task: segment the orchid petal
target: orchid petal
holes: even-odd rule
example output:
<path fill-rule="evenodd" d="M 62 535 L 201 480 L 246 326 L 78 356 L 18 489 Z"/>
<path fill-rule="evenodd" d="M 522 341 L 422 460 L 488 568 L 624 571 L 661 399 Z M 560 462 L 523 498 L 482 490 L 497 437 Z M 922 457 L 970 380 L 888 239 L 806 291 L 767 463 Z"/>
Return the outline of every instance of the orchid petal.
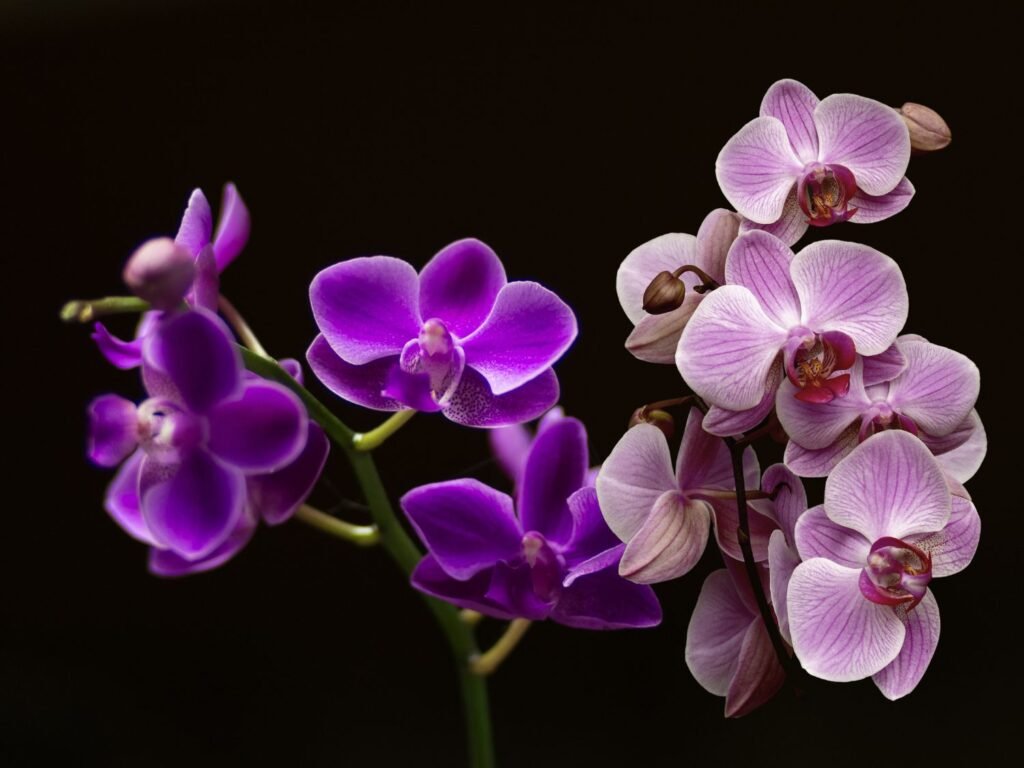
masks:
<path fill-rule="evenodd" d="M 727 570 L 719 569 L 708 575 L 703 584 L 688 625 L 685 652 L 685 661 L 692 675 L 703 688 L 714 695 L 725 696 L 735 675 L 744 638 L 751 623 L 758 620 L 749 610 L 740 597 Z"/>
<path fill-rule="evenodd" d="M 137 410 L 134 403 L 117 395 L 107 394 L 93 399 L 88 407 L 89 425 L 88 448 L 88 457 L 99 466 L 108 467 L 115 467 L 134 451 L 139 442 Z"/>
<path fill-rule="evenodd" d="M 858 426 L 855 425 L 845 431 L 830 445 L 821 449 L 805 449 L 792 440 L 786 446 L 784 457 L 785 464 L 796 474 L 801 477 L 827 477 L 838 463 L 859 445 L 858 434 Z"/>
<path fill-rule="evenodd" d="M 776 399 L 776 391 L 782 378 L 782 366 L 780 362 L 772 366 L 769 372 L 765 391 L 760 402 L 752 408 L 736 411 L 711 405 L 703 420 L 703 429 L 712 435 L 723 437 L 739 435 L 749 431 L 760 424 L 774 410 Z"/>
<path fill-rule="evenodd" d="M 782 687 L 785 681 L 785 672 L 781 666 L 764 623 L 756 619 L 749 626 L 744 636 L 739 653 L 737 667 L 726 695 L 725 717 L 740 717 L 750 713 L 770 700 Z"/>
<path fill-rule="evenodd" d="M 739 227 L 743 220 L 740 215 L 730 210 L 719 208 L 710 212 L 702 222 L 696 236 L 696 265 L 720 284 L 725 283 L 726 261 L 729 250 L 739 234 Z"/>
<path fill-rule="evenodd" d="M 794 258 L 793 252 L 778 238 L 759 230 L 752 230 L 736 240 L 729 252 L 729 257 L 726 266 L 726 283 L 746 287 L 757 299 L 761 307 L 775 324 L 783 328 L 795 327 L 800 321 L 800 302 L 790 276 L 790 265 Z"/>
<path fill-rule="evenodd" d="M 174 578 L 208 571 L 223 565 L 241 551 L 251 539 L 257 527 L 256 517 L 244 512 L 239 523 L 223 543 L 207 556 L 197 560 L 189 560 L 168 549 L 150 548 L 147 568 L 154 575 L 167 578 Z"/>
<path fill-rule="evenodd" d="M 885 697 L 890 700 L 896 700 L 912 692 L 926 672 L 938 643 L 940 632 L 940 617 L 937 603 L 932 592 L 927 590 L 923 599 L 910 611 L 902 617 L 906 628 L 905 638 L 899 654 L 891 663 L 872 676 L 874 682 Z"/>
<path fill-rule="evenodd" d="M 688 415 L 675 465 L 677 487 L 685 491 L 693 491 L 698 489 L 734 490 L 735 484 L 730 451 L 725 441 L 710 434 L 703 427 L 703 416 L 697 408 L 691 408 Z M 759 479 L 759 472 L 755 470 L 754 483 Z M 746 453 L 753 453 L 749 448 Z"/>
<path fill-rule="evenodd" d="M 213 225 L 213 218 L 209 203 L 202 190 L 197 188 L 191 194 L 177 234 L 174 238 L 175 242 L 185 247 L 194 256 L 198 255 L 210 242 Z"/>
<path fill-rule="evenodd" d="M 981 466 L 987 452 L 987 435 L 977 412 L 973 409 L 966 419 L 951 433 L 941 438 L 935 438 L 925 433 L 919 436 L 935 455 L 936 459 L 945 472 L 959 482 L 963 483 L 971 479 Z"/>
<path fill-rule="evenodd" d="M 890 383 L 888 400 L 893 409 L 910 418 L 924 431 L 933 435 L 944 435 L 956 429 L 969 415 L 978 397 L 980 389 L 980 376 L 977 366 L 966 356 L 941 346 L 925 342 L 901 342 L 900 348 L 908 360 L 907 369 Z"/>
<path fill-rule="evenodd" d="M 819 99 L 809 88 L 796 80 L 784 79 L 772 84 L 761 101 L 760 117 L 774 117 L 784 124 L 791 146 L 802 164 L 814 163 L 818 156 L 818 141 L 817 128 L 814 121 L 814 112 L 819 103 Z"/>
<path fill-rule="evenodd" d="M 894 342 L 886 350 L 879 354 L 865 357 L 861 357 L 863 385 L 869 387 L 891 381 L 902 373 L 907 368 L 907 357 L 902 353 L 899 343 Z"/>
<path fill-rule="evenodd" d="M 107 489 L 104 500 L 104 508 L 121 528 L 137 540 L 155 547 L 156 542 L 142 516 L 138 490 L 140 469 L 145 453 L 138 449 L 121 465 Z"/>
<path fill-rule="evenodd" d="M 791 247 L 801 239 L 809 227 L 809 221 L 807 216 L 800 207 L 797 195 L 797 188 L 795 184 L 784 204 L 782 213 L 779 219 L 771 223 L 765 224 L 759 224 L 748 219 L 743 219 L 740 228 L 740 235 L 751 231 L 760 230 L 776 237 L 786 245 Z"/>
<path fill-rule="evenodd" d="M 502 263 L 490 247 L 478 240 L 469 238 L 451 243 L 436 254 L 421 270 L 419 280 L 419 305 L 423 319 L 439 318 L 453 335 L 463 337 L 473 333 L 489 315 L 499 292 L 506 284 L 506 276 Z"/>
<path fill-rule="evenodd" d="M 141 365 L 141 351 L 143 340 L 137 337 L 131 341 L 125 341 L 112 335 L 101 322 L 96 322 L 91 337 L 95 342 L 104 358 L 113 365 L 122 370 L 128 370 Z"/>
<path fill-rule="evenodd" d="M 603 553 L 622 544 L 607 525 L 600 508 L 596 489 L 592 487 L 583 487 L 576 491 L 568 498 L 567 503 L 572 522 L 572 530 L 569 542 L 563 553 L 568 569 L 574 569 L 582 562 L 591 558 L 597 553 Z"/>
<path fill-rule="evenodd" d="M 490 586 L 494 568 L 481 571 L 471 578 L 463 580 L 454 579 L 444 570 L 433 556 L 428 554 L 418 564 L 411 575 L 411 584 L 420 591 L 464 609 L 473 610 L 498 619 L 509 620 L 517 618 L 517 614 L 505 607 L 498 605 L 486 596 Z"/>
<path fill-rule="evenodd" d="M 767 224 L 777 221 L 781 217 L 787 199 L 803 167 L 793 150 L 783 123 L 772 117 L 759 117 L 748 123 L 725 144 L 716 161 L 716 177 L 724 195 L 740 214 L 756 223 Z"/>
<path fill-rule="evenodd" d="M 662 582 L 677 578 L 688 572 L 696 565 L 704 551 L 710 529 L 711 507 L 705 502 L 687 499 L 677 491 L 668 491 L 656 500 L 647 518 L 627 544 L 619 566 L 619 575 L 635 583 L 646 584 Z"/>
<path fill-rule="evenodd" d="M 664 433 L 654 425 L 640 424 L 628 429 L 602 465 L 597 481 L 596 487 L 602 513 L 611 530 L 623 541 L 629 541 L 642 526 L 657 501 L 666 491 L 677 489 L 668 445 Z"/>
<path fill-rule="evenodd" d="M 772 504 L 772 516 L 784 532 L 788 542 L 793 543 L 796 523 L 808 508 L 806 491 L 802 482 L 785 464 L 774 464 L 765 470 L 761 483 L 761 489 L 774 497 Z"/>
<path fill-rule="evenodd" d="M 239 398 L 221 402 L 208 412 L 209 426 L 208 448 L 219 459 L 247 473 L 271 472 L 284 467 L 296 459 L 306 445 L 308 418 L 305 409 L 298 397 L 280 383 L 263 380 L 248 380 Z"/>
<path fill-rule="evenodd" d="M 329 453 L 330 443 L 322 429 L 316 423 L 310 422 L 308 426 L 308 436 L 304 447 L 296 459 L 284 467 L 272 473 L 248 477 L 247 490 L 250 507 L 269 525 L 278 525 L 289 519 L 310 494 L 321 474 Z"/>
<path fill-rule="evenodd" d="M 222 196 L 217 227 L 213 240 L 213 248 L 218 273 L 224 270 L 238 255 L 245 246 L 249 237 L 251 225 L 250 214 L 235 185 L 230 182 L 225 185 Z"/>
<path fill-rule="evenodd" d="M 698 240 L 692 234 L 670 233 L 655 238 L 633 249 L 619 266 L 616 277 L 616 291 L 620 304 L 627 316 L 635 326 L 648 314 L 642 309 L 644 293 L 655 276 L 663 271 L 673 272 L 679 267 L 697 262 Z M 681 279 L 688 283 L 687 289 L 697 282 L 694 276 L 685 272 Z"/>
<path fill-rule="evenodd" d="M 566 500 L 582 486 L 589 465 L 586 429 L 581 422 L 573 418 L 564 418 L 538 434 L 529 452 L 518 490 L 517 505 L 523 531 L 538 531 L 550 542 L 565 544 L 569 541 L 573 526 L 573 519 Z"/>
<path fill-rule="evenodd" d="M 564 625 L 585 629 L 645 628 L 658 625 L 662 618 L 661 606 L 653 589 L 649 586 L 633 583 L 619 577 L 614 567 L 580 575 L 560 593 L 558 600 L 550 615 L 551 619 Z"/>
<path fill-rule="evenodd" d="M 825 558 L 831 561 L 850 568 L 865 568 L 872 543 L 855 530 L 839 525 L 829 518 L 822 504 L 808 510 L 798 520 L 792 540 L 802 560 L 808 560 L 814 558 Z"/>
<path fill-rule="evenodd" d="M 800 564 L 801 560 L 795 549 L 786 543 L 786 536 L 782 530 L 777 530 L 772 533 L 768 548 L 768 560 L 770 584 L 770 599 L 777 617 L 780 633 L 787 643 L 792 644 L 787 607 L 787 590 L 794 570 Z"/>
<path fill-rule="evenodd" d="M 625 342 L 626 348 L 633 356 L 642 361 L 658 364 L 674 364 L 676 352 L 682 331 L 703 298 L 701 294 L 689 291 L 685 294 L 682 304 L 676 309 L 664 314 L 643 316 Z"/>
<path fill-rule="evenodd" d="M 803 448 L 813 450 L 826 448 L 836 442 L 852 423 L 859 423 L 861 415 L 869 410 L 872 404 L 865 391 L 862 375 L 862 363 L 858 359 L 850 373 L 849 390 L 845 396 L 836 397 L 825 403 L 807 402 L 796 397 L 803 390 L 795 385 L 787 378 L 781 382 L 775 402 L 779 422 L 791 440 Z"/>
<path fill-rule="evenodd" d="M 857 209 L 849 221 L 860 224 L 874 223 L 888 218 L 902 211 L 908 206 L 916 191 L 912 183 L 904 176 L 893 190 L 887 193 L 877 196 L 872 196 L 860 190 L 848 200 L 848 207 Z"/>
<path fill-rule="evenodd" d="M 474 427 L 499 427 L 533 420 L 539 417 L 557 403 L 560 391 L 557 377 L 552 369 L 547 369 L 535 378 L 512 390 L 500 395 L 494 394 L 485 378 L 476 371 L 468 367 L 463 372 L 458 386 L 443 409 L 444 415 L 453 422 Z"/>
<path fill-rule="evenodd" d="M 964 569 L 972 561 L 980 541 L 981 521 L 976 508 L 970 500 L 955 494 L 951 496 L 952 512 L 949 522 L 941 531 L 928 535 L 910 538 L 910 542 L 928 553 L 931 558 L 932 577 L 942 577 L 952 575 Z"/>
<path fill-rule="evenodd" d="M 401 410 L 406 406 L 383 394 L 390 370 L 398 365 L 398 356 L 379 359 L 363 365 L 354 365 L 346 362 L 338 356 L 322 333 L 316 337 L 307 352 L 307 360 L 315 376 L 333 393 L 348 401 L 374 410 L 391 411 Z"/>

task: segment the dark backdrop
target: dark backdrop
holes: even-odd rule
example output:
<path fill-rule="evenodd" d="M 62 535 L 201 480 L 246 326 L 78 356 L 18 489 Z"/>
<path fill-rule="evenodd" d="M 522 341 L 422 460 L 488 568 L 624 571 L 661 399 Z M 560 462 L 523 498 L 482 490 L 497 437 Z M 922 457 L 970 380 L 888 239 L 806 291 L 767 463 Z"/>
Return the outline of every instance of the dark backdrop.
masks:
<path fill-rule="evenodd" d="M 695 231 L 706 210 L 724 204 L 712 171 L 718 148 L 755 112 L 766 86 L 782 76 L 800 78 L 820 94 L 851 91 L 897 105 L 908 99 L 932 105 L 948 119 L 956 138 L 950 150 L 910 165 L 918 195 L 906 212 L 882 224 L 833 228 L 826 235 L 865 241 L 900 261 L 912 295 L 909 329 L 969 354 L 985 373 L 979 408 L 990 436 L 990 457 L 970 486 L 984 522 L 982 546 L 968 571 L 935 584 L 943 619 L 942 639 L 928 674 L 911 697 L 890 704 L 868 683 L 811 686 L 800 701 L 786 695 L 739 722 L 722 719 L 722 701 L 700 690 L 683 665 L 684 632 L 704 574 L 719 566 L 711 554 L 686 578 L 659 587 L 667 618 L 656 630 L 599 634 L 539 624 L 491 685 L 497 747 L 504 766 L 808 764 L 956 764 L 1007 753 L 1005 744 L 1019 725 L 1019 500 L 1009 403 L 1019 387 L 1019 128 L 1013 113 L 1014 19 L 993 17 L 980 3 L 939 19 L 926 3 L 878 14 L 858 5 L 788 4 L 753 15 L 724 2 L 667 11 L 574 4 L 484 12 L 481 8 L 284 3 L 68 3 L 6 6 L 0 16 L 3 116 L 5 399 L 3 631 L 0 635 L 0 753 L 5 764 L 169 766 L 259 764 L 459 766 L 464 760 L 458 700 L 447 650 L 422 606 L 381 552 L 356 549 L 297 524 L 262 531 L 236 560 L 215 573 L 167 582 L 146 575 L 143 552 L 101 510 L 107 475 L 84 462 L 84 405 L 104 390 L 139 393 L 136 377 L 107 368 L 80 327 L 60 326 L 55 313 L 65 299 L 119 292 L 120 265 L 136 244 L 154 234 L 173 234 L 190 189 L 201 185 L 215 203 L 224 180 L 235 180 L 253 212 L 253 239 L 223 284 L 273 353 L 300 357 L 314 334 L 306 288 L 317 270 L 348 257 L 385 252 L 420 265 L 448 241 L 473 234 L 495 247 L 512 278 L 540 280 L 576 307 L 582 334 L 559 367 L 565 408 L 588 424 L 595 461 L 608 454 L 634 406 L 680 392 L 676 371 L 635 362 L 621 347 L 630 326 L 614 299 L 614 270 L 631 248 L 665 231 Z M 423 415 L 379 452 L 390 493 L 470 472 L 497 484 L 483 434 Z M 341 462 L 331 464 L 338 495 L 356 495 Z M 343 417 L 363 428 L 377 419 L 334 401 Z"/>

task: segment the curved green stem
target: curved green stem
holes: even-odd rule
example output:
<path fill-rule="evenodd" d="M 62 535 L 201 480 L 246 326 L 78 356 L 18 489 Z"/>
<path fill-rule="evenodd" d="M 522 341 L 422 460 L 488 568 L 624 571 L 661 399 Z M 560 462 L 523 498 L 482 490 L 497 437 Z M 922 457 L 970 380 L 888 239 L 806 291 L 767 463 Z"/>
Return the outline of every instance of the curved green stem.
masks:
<path fill-rule="evenodd" d="M 304 504 L 297 509 L 294 516 L 305 523 L 322 531 L 346 540 L 359 546 L 371 546 L 377 544 L 380 540 L 379 531 L 375 525 L 358 525 L 350 523 L 323 512 L 309 505 Z"/>
<path fill-rule="evenodd" d="M 418 412 L 412 409 L 405 409 L 396 412 L 375 428 L 367 432 L 355 434 L 353 438 L 353 446 L 356 450 L 365 452 L 374 450 L 397 431 Z"/>
<path fill-rule="evenodd" d="M 227 298 L 221 294 L 218 298 L 218 308 L 232 327 L 245 346 L 254 352 L 265 357 L 270 357 L 244 318 Z"/>
<path fill-rule="evenodd" d="M 147 302 L 134 296 L 116 296 L 90 300 L 73 300 L 66 303 L 60 311 L 60 318 L 67 323 L 84 323 L 89 322 L 100 316 L 119 314 L 142 313 L 151 309 L 151 305 Z"/>
<path fill-rule="evenodd" d="M 492 674 L 515 648 L 531 625 L 531 621 L 522 618 L 512 620 L 501 637 L 484 653 L 471 659 L 470 668 L 477 675 L 484 676 Z"/>

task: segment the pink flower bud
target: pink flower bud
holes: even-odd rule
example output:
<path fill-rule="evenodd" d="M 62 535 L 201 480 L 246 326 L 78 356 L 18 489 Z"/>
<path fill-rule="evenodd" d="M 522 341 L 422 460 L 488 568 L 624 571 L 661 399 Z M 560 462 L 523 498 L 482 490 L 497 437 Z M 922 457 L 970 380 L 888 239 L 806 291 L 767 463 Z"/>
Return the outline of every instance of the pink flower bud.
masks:
<path fill-rule="evenodd" d="M 130 257 L 123 271 L 124 282 L 134 294 L 148 302 L 156 309 L 167 310 L 174 308 L 183 298 L 191 286 L 195 276 L 194 260 L 190 252 L 169 238 L 155 238 L 144 243 Z"/>

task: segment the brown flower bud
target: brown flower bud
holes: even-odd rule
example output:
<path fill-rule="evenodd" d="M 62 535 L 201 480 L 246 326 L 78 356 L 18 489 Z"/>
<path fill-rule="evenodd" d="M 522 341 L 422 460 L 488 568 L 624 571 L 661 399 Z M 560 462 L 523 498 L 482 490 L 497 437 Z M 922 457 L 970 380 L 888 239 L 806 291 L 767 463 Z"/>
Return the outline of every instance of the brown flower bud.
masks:
<path fill-rule="evenodd" d="M 664 314 L 675 310 L 682 304 L 685 294 L 685 285 L 680 278 L 667 271 L 663 271 L 657 274 L 644 291 L 642 309 L 651 314 Z"/>
<path fill-rule="evenodd" d="M 950 128 L 939 114 L 930 108 L 919 104 L 907 102 L 898 110 L 909 130 L 912 151 L 916 153 L 925 153 L 939 150 L 949 145 L 952 139 Z"/>
<path fill-rule="evenodd" d="M 639 424 L 646 423 L 658 427 L 670 441 L 675 433 L 675 425 L 673 417 L 665 411 L 661 410 L 647 410 L 646 405 L 635 410 L 631 416 L 628 426 L 631 428 Z"/>
<path fill-rule="evenodd" d="M 123 271 L 123 279 L 132 292 L 158 309 L 167 310 L 174 308 L 183 298 L 191 286 L 195 275 L 194 259 L 189 251 L 169 238 L 158 238 L 147 241 L 136 250 L 129 259 Z"/>

